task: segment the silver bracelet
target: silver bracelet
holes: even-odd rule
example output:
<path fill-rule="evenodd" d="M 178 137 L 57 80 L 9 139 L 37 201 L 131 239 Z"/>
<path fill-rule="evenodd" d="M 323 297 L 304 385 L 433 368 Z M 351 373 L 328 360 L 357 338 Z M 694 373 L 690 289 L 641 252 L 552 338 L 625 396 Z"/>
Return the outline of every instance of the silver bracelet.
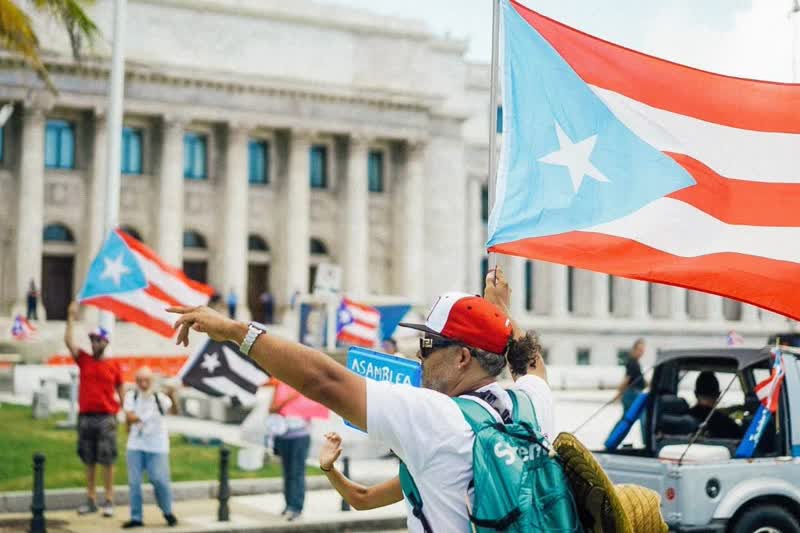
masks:
<path fill-rule="evenodd" d="M 248 327 L 248 330 L 246 335 L 239 347 L 240 352 L 244 355 L 249 357 L 250 351 L 257 338 L 262 334 L 267 332 L 263 329 L 256 326 L 251 322 Z"/>

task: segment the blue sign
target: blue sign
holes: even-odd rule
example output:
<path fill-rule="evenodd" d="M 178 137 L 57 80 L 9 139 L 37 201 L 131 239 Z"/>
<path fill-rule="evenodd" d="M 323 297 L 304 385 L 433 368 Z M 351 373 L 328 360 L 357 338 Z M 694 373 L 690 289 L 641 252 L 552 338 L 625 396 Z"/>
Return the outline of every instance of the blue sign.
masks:
<path fill-rule="evenodd" d="M 409 385 L 415 387 L 420 387 L 422 379 L 422 369 L 419 362 L 359 347 L 351 347 L 348 351 L 347 368 L 360 376 L 378 381 Z M 344 422 L 349 426 L 358 429 L 347 421 Z"/>

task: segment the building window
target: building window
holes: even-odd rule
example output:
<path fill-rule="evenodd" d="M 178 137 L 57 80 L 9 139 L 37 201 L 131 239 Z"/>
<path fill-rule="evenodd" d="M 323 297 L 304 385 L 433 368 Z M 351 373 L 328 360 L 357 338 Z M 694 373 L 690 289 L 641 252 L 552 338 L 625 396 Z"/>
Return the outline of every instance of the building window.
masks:
<path fill-rule="evenodd" d="M 655 294 L 655 285 L 651 283 L 647 283 L 647 305 L 648 315 L 654 316 Z"/>
<path fill-rule="evenodd" d="M 614 276 L 608 276 L 608 310 L 611 315 L 614 311 L 614 306 L 615 280 Z"/>
<path fill-rule="evenodd" d="M 629 349 L 621 349 L 617 351 L 617 362 L 618 366 L 625 366 L 629 360 L 631 353 Z"/>
<path fill-rule="evenodd" d="M 484 223 L 488 223 L 489 213 L 489 190 L 487 185 L 483 185 L 481 191 L 481 219 Z"/>
<path fill-rule="evenodd" d="M 591 350 L 587 348 L 578 348 L 576 355 L 576 364 L 579 366 L 587 366 L 591 364 Z"/>
<path fill-rule="evenodd" d="M 122 135 L 121 172 L 124 174 L 130 174 L 137 175 L 142 174 L 142 130 L 123 126 Z"/>
<path fill-rule="evenodd" d="M 46 125 L 45 138 L 45 164 L 46 168 L 50 168 L 71 169 L 75 167 L 75 138 L 74 127 L 72 123 L 61 120 L 48 120 Z"/>
<path fill-rule="evenodd" d="M 547 348 L 543 348 L 541 352 L 541 356 L 545 364 L 549 364 L 550 360 L 549 355 L 549 349 Z"/>
<path fill-rule="evenodd" d="M 269 170 L 269 145 L 266 141 L 250 140 L 248 145 L 249 167 L 249 184 L 265 185 L 270 182 Z"/>
<path fill-rule="evenodd" d="M 370 151 L 368 155 L 368 174 L 369 192 L 380 193 L 384 191 L 384 155 L 382 151 Z"/>
<path fill-rule="evenodd" d="M 534 274 L 533 261 L 525 261 L 525 309 L 531 312 L 534 308 L 534 296 L 533 292 L 534 282 Z"/>
<path fill-rule="evenodd" d="M 139 231 L 131 226 L 124 225 L 120 226 L 120 230 L 127 234 L 131 237 L 143 243 L 143 240 Z"/>
<path fill-rule="evenodd" d="M 575 271 L 574 267 L 570 266 L 567 269 L 567 308 L 570 313 L 574 312 L 574 295 Z"/>
<path fill-rule="evenodd" d="M 183 248 L 206 249 L 207 247 L 206 240 L 204 236 L 197 232 L 189 230 L 190 231 L 184 231 L 183 236 Z"/>
<path fill-rule="evenodd" d="M 312 188 L 323 189 L 327 188 L 328 184 L 328 153 L 327 146 L 323 145 L 315 145 L 311 147 L 310 157 L 311 161 L 310 168 L 310 184 Z"/>
<path fill-rule="evenodd" d="M 265 240 L 259 236 L 251 233 L 248 237 L 248 251 L 265 252 L 269 252 L 270 250 L 269 246 Z"/>
<path fill-rule="evenodd" d="M 184 178 L 192 180 L 203 180 L 207 179 L 207 136 L 195 133 L 186 133 L 184 136 Z"/>
<path fill-rule="evenodd" d="M 503 107 L 498 105 L 497 109 L 497 113 L 496 132 L 500 134 L 502 134 L 503 130 Z"/>
<path fill-rule="evenodd" d="M 0 161 L 1 163 L 4 159 L 4 127 L 0 127 Z"/>
<path fill-rule="evenodd" d="M 62 224 L 52 224 L 45 226 L 43 232 L 43 242 L 52 242 L 73 243 L 75 242 L 73 234 L 69 228 Z"/>
<path fill-rule="evenodd" d="M 481 271 L 480 286 L 480 290 L 482 293 L 485 281 L 488 274 L 489 268 L 489 262 L 488 257 L 483 257 L 481 261 Z"/>

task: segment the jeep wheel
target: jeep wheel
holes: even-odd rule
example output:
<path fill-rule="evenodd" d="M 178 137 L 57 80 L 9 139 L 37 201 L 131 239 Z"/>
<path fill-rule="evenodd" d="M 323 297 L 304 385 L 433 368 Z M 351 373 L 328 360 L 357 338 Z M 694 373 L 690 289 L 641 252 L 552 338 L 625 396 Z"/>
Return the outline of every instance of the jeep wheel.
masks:
<path fill-rule="evenodd" d="M 739 517 L 730 529 L 731 533 L 800 533 L 800 526 L 797 520 L 792 514 L 782 507 L 775 505 L 761 505 L 748 510 Z"/>

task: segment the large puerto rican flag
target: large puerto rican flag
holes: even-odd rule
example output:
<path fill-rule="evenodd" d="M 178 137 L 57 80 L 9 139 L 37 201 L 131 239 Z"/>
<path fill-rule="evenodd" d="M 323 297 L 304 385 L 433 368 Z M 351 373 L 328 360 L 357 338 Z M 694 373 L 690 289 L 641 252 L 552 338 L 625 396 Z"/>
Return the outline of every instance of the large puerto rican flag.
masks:
<path fill-rule="evenodd" d="M 545 260 L 625 277 L 696 289 L 744 301 L 800 320 L 800 160 L 800 85 L 763 82 L 719 75 L 672 63 L 606 42 L 551 20 L 511 0 L 503 0 L 501 64 L 503 71 L 504 138 L 497 180 L 497 195 L 490 219 L 488 249 L 496 252 Z"/>
<path fill-rule="evenodd" d="M 105 310 L 124 320 L 134 323 L 167 337 L 173 336 L 175 316 L 165 311 L 168 306 L 192 306 L 205 305 L 214 291 L 211 287 L 189 279 L 182 271 L 167 264 L 149 248 L 120 229 L 112 231 L 91 265 L 84 285 L 78 297 L 79 302 Z"/>

